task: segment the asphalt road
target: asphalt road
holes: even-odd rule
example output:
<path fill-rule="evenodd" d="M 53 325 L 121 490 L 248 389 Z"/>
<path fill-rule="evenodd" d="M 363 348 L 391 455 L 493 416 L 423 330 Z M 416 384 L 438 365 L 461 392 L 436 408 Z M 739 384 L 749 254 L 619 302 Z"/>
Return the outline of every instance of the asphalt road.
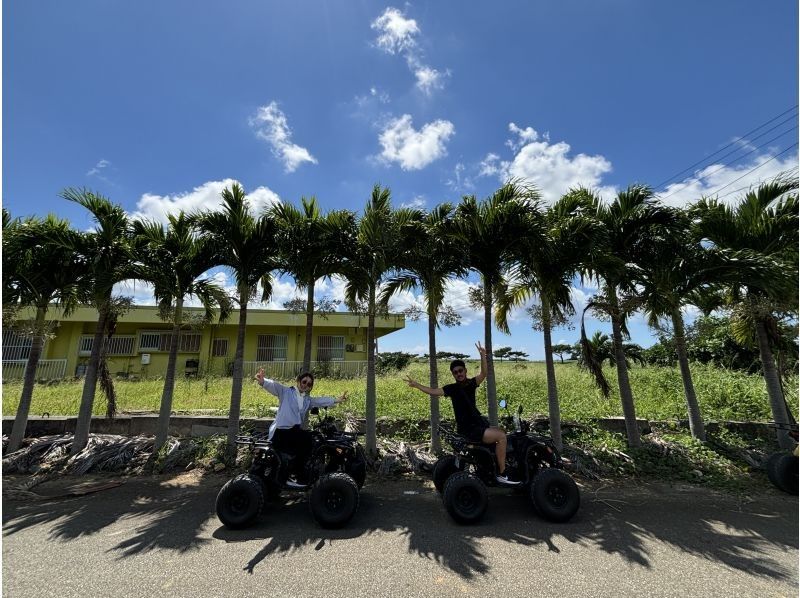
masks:
<path fill-rule="evenodd" d="M 346 529 L 327 532 L 314 524 L 304 498 L 280 501 L 252 529 L 231 532 L 220 525 L 214 513 L 214 498 L 227 476 L 190 473 L 175 477 L 130 478 L 121 486 L 82 496 L 33 501 L 3 500 L 2 596 L 23 597 L 266 596 L 558 596 L 798 596 L 798 500 L 770 488 L 757 496 L 734 496 L 696 487 L 628 483 L 622 486 L 582 485 L 582 508 L 569 524 L 550 524 L 536 516 L 523 497 L 504 490 L 490 490 L 489 514 L 479 525 L 467 527 L 451 522 L 430 482 L 413 477 L 395 481 L 369 482 L 362 492 L 359 511 Z M 35 490 L 52 495 L 86 477 L 44 484 Z"/>

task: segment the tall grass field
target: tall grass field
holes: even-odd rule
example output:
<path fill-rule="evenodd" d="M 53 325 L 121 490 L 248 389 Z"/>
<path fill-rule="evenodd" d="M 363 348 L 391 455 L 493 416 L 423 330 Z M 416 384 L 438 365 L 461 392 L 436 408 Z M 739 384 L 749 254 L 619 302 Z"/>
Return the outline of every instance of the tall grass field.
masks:
<path fill-rule="evenodd" d="M 694 363 L 692 374 L 703 416 L 707 420 L 768 421 L 772 419 L 763 377 Z M 638 416 L 655 420 L 685 419 L 686 411 L 682 382 L 677 368 L 634 366 L 630 375 Z M 571 363 L 555 365 L 562 419 L 579 421 L 590 418 L 623 415 L 616 390 L 606 400 L 595 387 L 588 373 Z M 522 405 L 526 418 L 547 413 L 546 379 L 544 363 L 495 362 L 498 398 L 505 398 L 513 408 Z M 377 376 L 377 411 L 379 416 L 424 419 L 429 416 L 429 396 L 409 387 L 403 379 L 408 376 L 428 385 L 428 363 L 415 363 L 400 372 Z M 176 382 L 172 411 L 227 414 L 230 400 L 231 378 L 180 379 Z M 30 415 L 77 415 L 83 380 L 46 385 L 36 384 Z M 115 380 L 119 412 L 157 412 L 161 401 L 163 378 L 139 381 Z M 363 416 L 365 412 L 366 379 L 331 379 L 319 378 L 312 393 L 316 396 L 339 395 L 348 390 L 349 401 L 335 410 Z M 255 381 L 246 381 L 242 398 L 242 416 L 270 416 L 269 407 L 277 405 L 277 399 L 259 388 Z M 2 384 L 3 415 L 16 414 L 21 390 L 21 381 Z M 786 399 L 796 414 L 798 406 L 798 379 L 792 376 L 785 384 Z M 105 415 L 106 401 L 98 386 L 93 414 Z M 439 368 L 440 386 L 452 382 L 452 377 L 445 362 Z M 478 407 L 485 414 L 487 409 L 484 383 L 478 391 Z M 453 417 L 451 403 L 445 397 L 441 402 L 442 416 Z M 614 368 L 605 368 L 612 389 L 616 388 L 616 374 Z M 478 373 L 477 361 L 468 364 L 470 376 Z"/>

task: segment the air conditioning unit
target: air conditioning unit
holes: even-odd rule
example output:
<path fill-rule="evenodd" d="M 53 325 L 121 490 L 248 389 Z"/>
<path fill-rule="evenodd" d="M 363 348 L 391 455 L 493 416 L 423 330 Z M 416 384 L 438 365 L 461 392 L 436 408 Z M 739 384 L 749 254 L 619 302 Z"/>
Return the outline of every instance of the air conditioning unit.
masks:
<path fill-rule="evenodd" d="M 141 356 L 141 363 L 142 365 L 146 365 L 150 364 L 150 360 L 151 356 L 149 353 L 142 353 Z"/>
<path fill-rule="evenodd" d="M 355 345 L 353 344 L 347 344 L 345 347 L 346 352 L 355 352 Z"/>

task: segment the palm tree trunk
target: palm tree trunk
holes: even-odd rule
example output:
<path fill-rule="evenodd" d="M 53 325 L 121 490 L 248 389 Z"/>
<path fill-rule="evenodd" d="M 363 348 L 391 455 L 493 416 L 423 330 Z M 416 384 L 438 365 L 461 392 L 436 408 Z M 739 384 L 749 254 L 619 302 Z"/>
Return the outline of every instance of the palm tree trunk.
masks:
<path fill-rule="evenodd" d="M 93 405 L 96 390 L 99 362 L 105 338 L 106 321 L 108 317 L 110 297 L 108 297 L 100 307 L 98 311 L 98 319 L 85 379 L 73 441 L 70 452 L 72 456 L 77 454 L 85 448 L 88 442 Z"/>
<path fill-rule="evenodd" d="M 549 302 L 543 295 L 541 298 L 542 306 L 542 323 L 544 339 L 546 371 L 548 394 L 548 401 L 550 432 L 554 444 L 559 451 L 563 450 L 563 445 L 561 431 L 560 404 L 559 403 L 552 350 L 550 306 Z"/>
<path fill-rule="evenodd" d="M 706 440 L 704 425 L 693 383 L 689 366 L 685 337 L 684 322 L 681 313 L 679 309 L 675 309 L 672 314 L 673 329 L 676 348 L 686 400 L 691 434 L 695 438 L 702 441 Z"/>
<path fill-rule="evenodd" d="M 245 337 L 247 318 L 247 307 L 249 299 L 249 288 L 239 287 L 240 315 L 237 336 L 237 342 L 234 361 L 231 397 L 227 438 L 227 450 L 229 459 L 235 457 L 236 451 L 236 438 L 239 432 L 240 409 L 243 384 L 243 361 Z"/>
<path fill-rule="evenodd" d="M 303 362 L 301 371 L 304 372 L 310 371 L 310 365 L 312 349 L 313 320 L 314 318 L 314 295 L 315 281 L 311 280 L 307 285 L 307 290 L 306 325 L 304 351 Z"/>
<path fill-rule="evenodd" d="M 794 449 L 794 443 L 788 433 L 789 420 L 777 370 L 770 345 L 766 327 L 763 319 L 757 319 L 756 327 L 763 374 L 765 380 L 773 417 L 776 424 L 783 424 L 777 431 L 778 443 L 783 450 L 790 450 Z"/>
<path fill-rule="evenodd" d="M 620 396 L 625 422 L 627 438 L 629 447 L 641 447 L 641 439 L 635 412 L 635 405 L 628 375 L 627 364 L 623 348 L 621 319 L 615 287 L 609 287 L 609 300 L 611 304 L 611 316 L 613 341 Z"/>
<path fill-rule="evenodd" d="M 9 439 L 8 452 L 14 452 L 19 448 L 25 435 L 35 382 L 36 370 L 42 353 L 44 341 L 43 336 L 47 305 L 37 308 L 34 330 L 30 353 L 27 361 L 20 400 L 14 422 L 11 435 Z"/>
<path fill-rule="evenodd" d="M 438 366 L 436 356 L 436 314 L 434 309 L 429 304 L 428 311 L 429 356 L 429 367 L 430 371 L 429 384 L 430 388 L 438 388 Z M 438 431 L 438 427 L 440 422 L 440 408 L 438 396 L 431 396 L 430 400 L 431 416 L 430 420 L 431 424 L 431 447 L 434 454 L 441 452 L 441 442 Z"/>
<path fill-rule="evenodd" d="M 492 303 L 492 296 L 491 283 L 484 278 L 484 322 L 485 348 L 487 356 L 487 370 L 486 374 L 488 413 L 490 425 L 497 426 L 498 418 L 498 414 L 496 394 L 496 385 L 494 371 L 492 344 L 492 315 L 491 311 Z"/>
<path fill-rule="evenodd" d="M 167 440 L 174 389 L 176 365 L 182 319 L 183 297 L 177 297 L 172 333 L 170 340 L 170 348 L 167 367 L 161 401 L 159 416 L 157 422 L 153 454 L 157 453 Z"/>
<path fill-rule="evenodd" d="M 367 346 L 368 355 L 366 395 L 366 449 L 368 454 L 372 457 L 377 457 L 376 420 L 376 397 L 375 372 L 375 287 L 371 285 L 370 289 L 368 309 Z"/>

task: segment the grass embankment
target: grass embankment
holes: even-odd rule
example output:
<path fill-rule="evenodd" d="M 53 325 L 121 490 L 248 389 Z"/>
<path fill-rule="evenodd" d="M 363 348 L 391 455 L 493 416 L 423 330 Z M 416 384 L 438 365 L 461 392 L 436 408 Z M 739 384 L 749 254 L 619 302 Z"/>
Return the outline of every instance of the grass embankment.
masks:
<path fill-rule="evenodd" d="M 768 421 L 772 419 L 763 377 L 694 364 L 691 369 L 703 417 L 708 420 Z M 634 367 L 630 373 L 638 416 L 655 420 L 686 419 L 686 410 L 682 384 L 677 368 Z M 555 365 L 563 420 L 585 421 L 591 418 L 622 415 L 617 392 L 606 400 L 595 388 L 588 373 L 570 363 Z M 526 417 L 547 413 L 546 381 L 543 363 L 496 363 L 497 397 L 506 399 L 515 407 L 521 404 Z M 415 363 L 402 372 L 377 377 L 377 411 L 379 416 L 419 419 L 429 417 L 428 396 L 407 386 L 403 378 L 408 375 L 423 383 L 428 381 L 427 364 Z M 205 410 L 226 414 L 229 406 L 231 382 L 230 378 L 180 379 L 176 382 L 172 409 L 178 413 Z M 74 415 L 78 412 L 83 380 L 35 386 L 30 415 Z M 158 411 L 163 387 L 163 379 L 133 381 L 115 380 L 119 412 Z M 349 391 L 349 399 L 344 409 L 360 417 L 365 414 L 366 379 L 318 379 L 313 395 L 337 395 Z M 262 390 L 254 382 L 243 385 L 242 416 L 269 416 L 268 407 L 277 405 L 277 399 Z M 21 382 L 3 383 L 3 415 L 15 415 L 21 390 Z M 788 404 L 796 411 L 798 406 L 797 379 L 790 379 L 786 383 Z M 104 415 L 106 407 L 103 395 L 98 392 L 93 411 L 94 415 Z M 440 385 L 453 380 L 445 364 L 441 364 L 439 374 Z M 486 413 L 485 384 L 478 392 L 478 408 Z M 452 418 L 452 409 L 447 399 L 441 401 L 442 416 Z M 616 371 L 608 367 L 606 371 L 612 390 L 616 388 Z M 472 374 L 477 373 L 477 364 L 471 363 L 468 368 Z"/>

